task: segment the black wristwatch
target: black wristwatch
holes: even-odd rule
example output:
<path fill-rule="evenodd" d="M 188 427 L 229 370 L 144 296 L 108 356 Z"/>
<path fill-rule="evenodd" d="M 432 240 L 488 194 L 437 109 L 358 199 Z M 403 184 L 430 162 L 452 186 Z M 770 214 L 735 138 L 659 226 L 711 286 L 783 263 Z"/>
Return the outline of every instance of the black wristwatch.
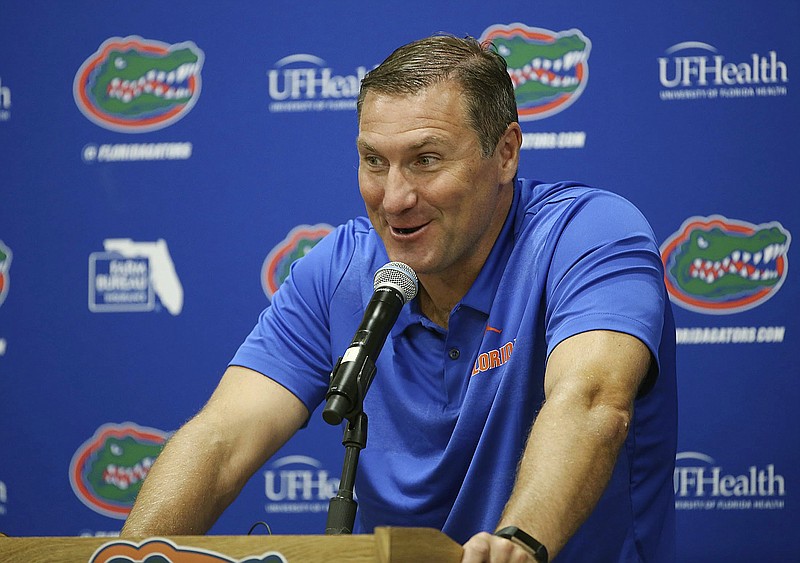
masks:
<path fill-rule="evenodd" d="M 537 562 L 542 563 L 548 563 L 549 557 L 546 547 L 524 531 L 515 526 L 508 526 L 496 531 L 494 535 L 519 543 L 530 550 Z"/>

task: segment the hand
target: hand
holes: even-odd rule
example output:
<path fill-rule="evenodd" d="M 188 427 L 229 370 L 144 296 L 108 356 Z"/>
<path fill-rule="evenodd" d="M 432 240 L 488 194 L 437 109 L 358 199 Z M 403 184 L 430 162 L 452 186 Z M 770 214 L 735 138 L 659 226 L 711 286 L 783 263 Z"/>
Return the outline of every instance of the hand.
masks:
<path fill-rule="evenodd" d="M 527 549 L 507 539 L 484 532 L 480 532 L 468 540 L 463 546 L 464 551 L 461 563 L 536 563 L 534 557 Z"/>

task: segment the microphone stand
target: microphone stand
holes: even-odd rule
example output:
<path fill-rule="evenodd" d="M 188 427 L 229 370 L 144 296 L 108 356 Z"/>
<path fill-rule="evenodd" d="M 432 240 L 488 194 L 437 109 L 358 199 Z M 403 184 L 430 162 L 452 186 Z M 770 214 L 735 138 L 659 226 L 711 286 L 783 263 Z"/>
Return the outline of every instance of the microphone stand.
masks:
<path fill-rule="evenodd" d="M 363 402 L 376 372 L 375 360 L 403 306 L 417 295 L 418 283 L 416 275 L 410 267 L 398 262 L 391 262 L 376 272 L 374 280 L 374 293 L 366 307 L 362 321 L 350 345 L 334 366 L 322 416 L 328 424 L 336 425 L 347 419 L 342 444 L 346 447 L 338 494 L 330 500 L 325 533 L 330 535 L 351 534 L 354 527 L 357 505 L 353 492 L 360 451 L 366 447 L 368 418 L 363 411 Z"/>
<path fill-rule="evenodd" d="M 376 372 L 376 368 L 371 359 L 365 356 L 357 366 L 347 366 L 355 369 L 338 369 L 342 361 L 341 357 L 332 373 L 337 375 L 332 381 L 327 397 L 327 403 L 323 411 L 323 419 L 330 424 L 339 424 L 345 417 L 348 422 L 344 430 L 342 443 L 345 447 L 345 452 L 339 488 L 336 496 L 330 498 L 325 534 L 330 535 L 352 534 L 357 510 L 357 503 L 354 499 L 354 488 L 360 451 L 366 447 L 367 437 L 368 419 L 363 410 L 363 400 Z"/>
<path fill-rule="evenodd" d="M 361 409 L 348 423 L 344 431 L 342 443 L 345 447 L 345 453 L 340 483 L 337 494 L 330 499 L 325 534 L 332 535 L 352 534 L 357 510 L 357 503 L 353 497 L 355 480 L 360 452 L 366 445 L 368 420 L 366 415 Z"/>

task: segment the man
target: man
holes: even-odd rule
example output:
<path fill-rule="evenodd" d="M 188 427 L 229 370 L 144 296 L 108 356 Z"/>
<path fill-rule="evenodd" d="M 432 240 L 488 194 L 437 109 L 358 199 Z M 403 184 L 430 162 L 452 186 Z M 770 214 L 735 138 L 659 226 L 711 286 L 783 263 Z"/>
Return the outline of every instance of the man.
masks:
<path fill-rule="evenodd" d="M 377 375 L 363 404 L 370 419 L 370 442 L 361 455 L 357 485 L 361 531 L 380 525 L 437 527 L 464 545 L 464 561 L 539 561 L 556 556 L 567 561 L 670 561 L 674 559 L 674 513 L 672 479 L 676 434 L 674 338 L 657 244 L 647 222 L 630 204 L 613 194 L 572 183 L 547 185 L 516 178 L 521 137 L 511 83 L 502 57 L 473 40 L 438 35 L 401 47 L 364 79 L 358 103 L 359 187 L 369 215 L 341 226 L 298 262 L 236 355 L 206 407 L 171 439 L 148 476 L 122 533 L 129 536 L 204 533 L 250 477 L 301 426 L 324 397 L 333 364 L 350 342 L 372 293 L 372 274 L 389 260 L 405 262 L 416 271 L 420 284 L 418 297 L 402 310 L 377 362 Z M 491 533 L 512 526 L 527 534 L 509 538 Z"/>

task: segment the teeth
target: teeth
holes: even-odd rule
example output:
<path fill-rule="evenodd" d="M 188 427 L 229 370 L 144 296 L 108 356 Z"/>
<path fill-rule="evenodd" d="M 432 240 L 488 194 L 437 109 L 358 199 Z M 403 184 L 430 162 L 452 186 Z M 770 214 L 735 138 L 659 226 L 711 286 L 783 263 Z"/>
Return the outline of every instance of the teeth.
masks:
<path fill-rule="evenodd" d="M 726 268 L 729 266 L 730 262 L 730 258 L 727 257 L 723 260 L 722 265 Z"/>
<path fill-rule="evenodd" d="M 698 269 L 702 267 L 702 260 L 698 258 L 697 258 L 693 261 L 693 265 Z"/>
<path fill-rule="evenodd" d="M 515 81 L 515 87 L 523 84 L 530 80 L 538 81 L 543 84 L 566 88 L 579 84 L 578 78 L 574 76 L 561 76 L 554 78 L 535 71 L 547 70 L 556 73 L 566 73 L 574 67 L 585 58 L 584 54 L 577 52 L 569 52 L 559 59 L 553 60 L 540 57 L 535 58 L 521 68 L 517 69 L 509 69 L 509 73 Z M 183 65 L 179 68 L 179 72 L 183 72 L 184 67 L 189 67 L 189 74 L 197 71 L 197 64 L 190 65 Z"/>
<path fill-rule="evenodd" d="M 760 274 L 758 270 L 755 270 L 749 279 L 753 280 L 757 280 L 761 279 L 760 276 Z"/>
<path fill-rule="evenodd" d="M 156 78 L 158 82 L 164 83 L 166 80 L 166 73 L 162 71 L 161 71 L 157 73 L 157 77 Z"/>
<path fill-rule="evenodd" d="M 772 259 L 774 255 L 775 249 L 775 245 L 768 245 L 764 251 L 764 261 L 769 263 Z"/>
<path fill-rule="evenodd" d="M 741 256 L 741 252 L 737 250 L 732 253 L 731 257 L 734 262 L 738 262 L 740 260 Z"/>
<path fill-rule="evenodd" d="M 194 73 L 195 65 L 191 64 L 182 64 L 178 69 L 176 74 L 176 78 L 178 82 L 182 82 Z"/>
<path fill-rule="evenodd" d="M 169 84 L 173 84 L 175 81 L 175 72 L 173 71 L 171 71 L 167 74 L 166 81 Z"/>
<path fill-rule="evenodd" d="M 751 259 L 752 255 L 749 253 L 748 252 L 744 252 L 742 256 L 742 259 L 744 263 L 749 263 Z"/>
<path fill-rule="evenodd" d="M 150 70 L 146 75 L 148 81 L 154 81 L 156 78 L 157 74 L 155 70 Z"/>

